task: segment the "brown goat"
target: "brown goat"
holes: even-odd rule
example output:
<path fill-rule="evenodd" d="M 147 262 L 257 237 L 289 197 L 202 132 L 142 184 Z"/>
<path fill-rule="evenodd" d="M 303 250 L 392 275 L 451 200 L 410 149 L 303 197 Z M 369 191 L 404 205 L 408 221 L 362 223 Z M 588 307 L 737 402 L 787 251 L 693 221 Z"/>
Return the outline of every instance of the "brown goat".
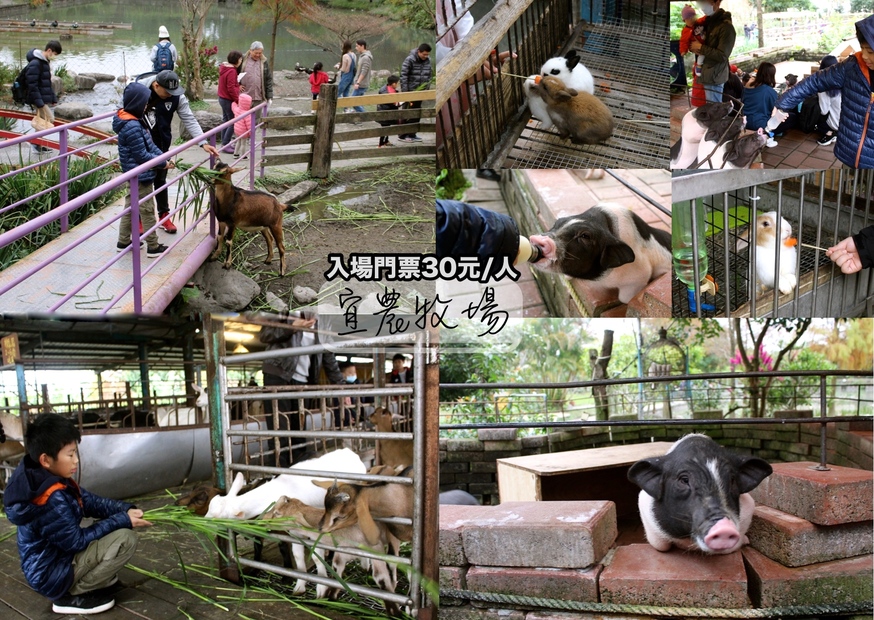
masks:
<path fill-rule="evenodd" d="M 335 483 L 314 480 L 313 484 L 327 489 L 325 500 L 325 513 L 319 524 L 320 531 L 329 532 L 357 524 L 371 546 L 377 545 L 380 540 L 380 529 L 374 519 L 394 517 L 412 518 L 413 504 L 413 487 L 406 484 L 381 482 L 370 484 Z M 402 541 L 410 541 L 412 537 L 412 528 L 408 525 L 386 524 L 390 533 Z M 412 468 L 406 468 L 400 475 L 409 475 Z"/>
<path fill-rule="evenodd" d="M 232 168 L 220 161 L 214 169 L 221 173 L 215 180 L 215 193 L 216 217 L 220 223 L 217 247 L 212 257 L 215 261 L 221 254 L 225 242 L 228 247 L 227 257 L 223 265 L 226 270 L 231 267 L 232 246 L 234 233 L 237 228 L 250 232 L 260 232 L 264 238 L 267 246 L 267 257 L 264 264 L 270 264 L 273 259 L 273 247 L 271 235 L 279 251 L 280 275 L 285 275 L 285 252 L 283 234 L 283 212 L 285 208 L 274 196 L 266 192 L 245 190 L 233 185 L 231 177 L 233 173 L 243 170 L 243 168 Z"/>
<path fill-rule="evenodd" d="M 413 465 L 413 440 L 378 440 L 377 447 L 377 459 L 379 463 L 393 467 L 400 465 L 405 466 Z M 393 432 L 392 414 L 384 408 L 377 408 L 370 417 L 370 422 L 374 424 L 379 432 Z"/>

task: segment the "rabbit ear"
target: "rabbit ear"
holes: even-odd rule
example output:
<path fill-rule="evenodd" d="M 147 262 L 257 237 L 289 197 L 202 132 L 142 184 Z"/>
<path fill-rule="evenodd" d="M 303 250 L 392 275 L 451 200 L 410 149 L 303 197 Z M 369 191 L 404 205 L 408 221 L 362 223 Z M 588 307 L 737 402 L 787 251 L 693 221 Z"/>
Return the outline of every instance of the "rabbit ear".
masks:
<path fill-rule="evenodd" d="M 573 70 L 577 65 L 580 61 L 580 58 L 575 55 L 570 57 L 566 57 L 566 65 L 569 71 L 573 71 Z"/>
<path fill-rule="evenodd" d="M 570 89 L 561 89 L 556 92 L 552 95 L 556 102 L 562 102 L 567 101 L 577 94 L 576 90 Z"/>

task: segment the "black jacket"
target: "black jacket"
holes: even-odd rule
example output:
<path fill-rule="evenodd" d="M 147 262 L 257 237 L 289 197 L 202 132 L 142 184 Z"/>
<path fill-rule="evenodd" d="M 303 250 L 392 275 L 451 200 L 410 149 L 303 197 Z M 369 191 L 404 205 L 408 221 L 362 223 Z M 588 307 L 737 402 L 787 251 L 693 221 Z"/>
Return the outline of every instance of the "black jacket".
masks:
<path fill-rule="evenodd" d="M 519 251 L 519 232 L 515 221 L 509 216 L 479 208 L 462 202 L 437 199 L 436 204 L 436 252 L 438 256 L 508 256 L 512 264 Z"/>
<path fill-rule="evenodd" d="M 37 108 L 41 108 L 45 105 L 57 103 L 58 99 L 52 88 L 51 80 L 52 76 L 49 61 L 45 59 L 43 52 L 37 49 L 33 49 L 27 53 L 26 57 L 28 61 L 25 76 L 27 87 L 27 94 L 26 99 L 27 103 Z"/>
<path fill-rule="evenodd" d="M 871 268 L 874 264 L 874 226 L 868 226 L 852 236 L 859 254 L 862 268 Z"/>

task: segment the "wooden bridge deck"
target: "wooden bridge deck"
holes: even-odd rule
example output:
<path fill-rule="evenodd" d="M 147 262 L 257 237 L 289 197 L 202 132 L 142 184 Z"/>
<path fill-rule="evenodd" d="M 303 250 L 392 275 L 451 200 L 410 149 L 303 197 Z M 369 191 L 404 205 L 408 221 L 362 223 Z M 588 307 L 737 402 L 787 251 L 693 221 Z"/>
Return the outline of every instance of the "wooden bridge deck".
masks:
<path fill-rule="evenodd" d="M 312 620 L 317 613 L 332 620 L 345 620 L 351 617 L 320 607 L 310 611 L 298 609 L 294 604 L 275 602 L 242 602 L 231 597 L 244 597 L 243 589 L 226 582 L 214 581 L 190 571 L 185 575 L 178 565 L 180 556 L 187 565 L 208 566 L 216 561 L 215 553 L 210 557 L 192 534 L 167 526 L 155 526 L 137 530 L 140 536 L 138 548 L 130 563 L 137 567 L 162 574 L 177 581 L 187 581 L 191 587 L 215 599 L 218 594 L 228 596 L 221 602 L 230 611 L 225 611 L 170 585 L 126 568 L 119 575 L 122 587 L 115 596 L 116 604 L 114 608 L 99 615 L 102 620 L 184 620 L 192 618 L 199 620 L 213 620 L 244 617 L 257 618 L 282 618 L 288 620 Z M 14 535 L 0 542 L 0 614 L 4 620 L 40 620 L 81 618 L 85 616 L 60 616 L 52 612 L 50 602 L 28 586 L 21 571 L 16 539 Z M 136 501 L 138 506 L 146 510 L 168 503 L 166 496 Z M 4 517 L 0 517 L 0 540 L 15 529 Z M 270 561 L 279 561 L 274 544 L 270 552 Z M 219 592 L 215 586 L 228 589 Z"/>
<path fill-rule="evenodd" d="M 33 313 L 46 312 L 74 287 L 86 279 L 117 254 L 118 222 L 115 222 L 0 297 L 0 313 Z M 209 236 L 209 218 L 203 221 L 175 247 L 168 251 L 155 268 L 143 277 L 143 312 L 147 314 L 160 314 L 203 261 L 195 258 L 204 255 L 203 243 L 213 247 L 214 242 Z M 132 279 L 132 255 L 128 253 L 59 309 L 58 313 L 99 313 Z M 124 202 L 122 197 L 113 205 L 109 206 L 0 273 L 0 286 L 9 282 L 70 244 L 89 235 L 118 213 Z M 111 313 L 134 313 L 132 289 L 112 307 Z M 171 235 L 158 229 L 159 242 L 169 247 L 180 235 Z M 143 248 L 141 254 L 141 267 L 143 271 L 157 259 L 147 258 Z M 175 202 L 175 192 L 171 191 L 170 204 Z M 174 221 L 181 230 L 181 220 L 177 217 Z"/>

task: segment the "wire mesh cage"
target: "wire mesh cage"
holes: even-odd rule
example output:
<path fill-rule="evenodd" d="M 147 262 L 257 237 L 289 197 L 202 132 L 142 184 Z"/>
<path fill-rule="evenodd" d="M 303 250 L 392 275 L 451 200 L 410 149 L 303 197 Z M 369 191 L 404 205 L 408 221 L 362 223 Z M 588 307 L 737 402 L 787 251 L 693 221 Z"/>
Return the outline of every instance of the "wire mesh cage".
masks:
<path fill-rule="evenodd" d="M 750 171 L 719 171 L 704 174 L 674 175 L 674 210 L 703 207 L 703 236 L 706 252 L 699 261 L 700 280 L 708 276 L 716 286 L 715 293 L 705 285 L 697 287 L 700 297 L 690 294 L 688 286 L 677 277 L 672 281 L 673 316 L 688 317 L 697 316 L 700 305 L 701 316 L 729 316 L 752 317 L 777 316 L 871 316 L 874 285 L 869 270 L 849 275 L 842 274 L 826 255 L 825 249 L 869 225 L 872 218 L 872 171 L 843 171 L 800 172 L 796 171 L 757 171 L 754 177 Z M 754 267 L 755 217 L 768 212 L 788 222 L 797 241 L 794 265 L 779 267 L 795 274 L 797 283 L 789 293 L 781 293 L 763 283 L 758 270 Z M 675 274 L 677 262 L 677 248 L 675 242 Z"/>
<path fill-rule="evenodd" d="M 549 0 L 531 0 L 518 6 L 498 5 L 467 34 L 470 45 L 456 45 L 438 65 L 438 165 L 443 168 L 582 168 L 603 167 L 626 168 L 666 168 L 669 157 L 668 42 L 668 3 L 655 0 L 632 2 Z M 605 144 L 582 146 L 560 138 L 556 132 L 542 130 L 538 121 L 528 122 L 529 112 L 520 76 L 536 75 L 547 58 L 563 55 L 574 49 L 595 80 L 595 94 L 611 111 L 615 123 L 614 134 Z M 494 56 L 511 52 L 517 55 L 498 67 Z"/>

